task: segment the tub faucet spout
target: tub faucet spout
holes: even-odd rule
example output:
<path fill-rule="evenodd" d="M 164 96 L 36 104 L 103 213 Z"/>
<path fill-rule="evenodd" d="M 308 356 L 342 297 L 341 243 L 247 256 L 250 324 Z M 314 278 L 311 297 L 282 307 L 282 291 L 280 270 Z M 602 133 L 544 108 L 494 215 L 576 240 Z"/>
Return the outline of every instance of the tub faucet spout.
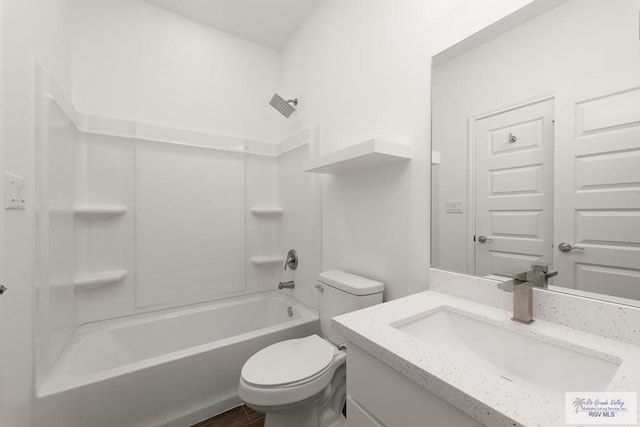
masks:
<path fill-rule="evenodd" d="M 293 280 L 291 281 L 283 282 L 281 281 L 279 282 L 278 289 L 291 289 L 295 288 L 295 284 Z"/>

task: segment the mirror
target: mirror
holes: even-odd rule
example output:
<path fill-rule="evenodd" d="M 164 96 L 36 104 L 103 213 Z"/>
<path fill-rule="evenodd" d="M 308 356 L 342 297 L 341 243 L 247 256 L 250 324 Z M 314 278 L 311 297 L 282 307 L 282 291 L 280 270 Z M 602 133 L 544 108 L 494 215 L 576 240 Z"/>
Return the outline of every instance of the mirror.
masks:
<path fill-rule="evenodd" d="M 559 272 L 550 282 L 550 289 L 640 306 L 640 42 L 638 38 L 639 0 L 567 0 L 529 19 L 509 17 L 433 58 L 432 84 L 432 267 L 505 280 L 517 272 L 527 271 L 538 259 L 551 263 L 550 270 Z"/>

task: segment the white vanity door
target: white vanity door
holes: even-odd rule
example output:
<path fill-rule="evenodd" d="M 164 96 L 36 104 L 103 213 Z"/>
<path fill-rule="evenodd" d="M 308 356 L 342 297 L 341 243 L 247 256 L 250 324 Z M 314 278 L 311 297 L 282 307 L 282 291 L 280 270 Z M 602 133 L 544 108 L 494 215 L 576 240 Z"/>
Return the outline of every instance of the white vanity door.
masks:
<path fill-rule="evenodd" d="M 532 263 L 542 258 L 550 262 L 553 254 L 552 220 L 553 208 L 553 126 L 554 104 L 552 98 L 543 101 L 524 105 L 477 120 L 475 126 L 475 237 L 475 273 L 479 275 L 497 274 L 507 276 L 529 270 Z"/>
<path fill-rule="evenodd" d="M 640 299 L 640 69 L 635 69 L 625 73 L 579 84 L 558 93 L 556 106 L 555 209 L 555 244 L 554 267 L 560 272 L 555 282 L 578 289 L 627 298 Z M 570 244 L 573 250 L 566 245 L 560 250 L 560 243 Z"/>

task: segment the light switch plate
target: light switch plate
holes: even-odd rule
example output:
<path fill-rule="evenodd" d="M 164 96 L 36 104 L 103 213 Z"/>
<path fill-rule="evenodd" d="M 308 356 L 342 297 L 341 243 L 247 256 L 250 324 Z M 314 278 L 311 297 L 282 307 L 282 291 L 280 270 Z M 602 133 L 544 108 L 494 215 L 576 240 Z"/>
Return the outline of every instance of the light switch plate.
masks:
<path fill-rule="evenodd" d="M 447 213 L 463 213 L 463 202 L 460 200 L 447 200 L 445 203 Z"/>
<path fill-rule="evenodd" d="M 26 206 L 26 199 L 25 195 L 26 191 L 26 187 L 25 178 L 7 173 L 5 175 L 5 209 L 25 210 Z"/>

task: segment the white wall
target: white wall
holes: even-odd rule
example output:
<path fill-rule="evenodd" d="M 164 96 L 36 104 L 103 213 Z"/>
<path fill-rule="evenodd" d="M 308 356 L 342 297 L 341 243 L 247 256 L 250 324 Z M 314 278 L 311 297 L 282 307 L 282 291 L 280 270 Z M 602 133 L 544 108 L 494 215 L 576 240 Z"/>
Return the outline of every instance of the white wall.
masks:
<path fill-rule="evenodd" d="M 442 64 L 433 70 L 434 149 L 441 152 L 442 162 L 439 167 L 438 216 L 439 242 L 433 247 L 439 257 L 438 267 L 462 272 L 466 271 L 467 214 L 445 214 L 445 200 L 467 200 L 467 180 L 468 118 L 537 97 L 548 95 L 577 81 L 593 78 L 640 66 L 640 51 L 638 47 L 638 1 L 616 0 L 604 2 L 596 0 L 572 0 L 463 55 Z M 470 208 L 464 204 L 465 213 Z"/>
<path fill-rule="evenodd" d="M 27 211 L 4 211 L 4 255 L 1 279 L 10 290 L 3 296 L 0 312 L 0 322 L 3 356 L 3 388 L 0 392 L 4 407 L 3 427 L 22 427 L 30 425 L 31 398 L 33 390 L 33 340 L 34 298 L 33 276 L 34 254 L 33 249 L 34 227 L 34 142 L 31 56 L 36 56 L 45 68 L 49 69 L 66 91 L 70 89 L 68 30 L 68 2 L 64 0 L 3 0 L 2 5 L 2 143 L 3 147 L 2 170 L 27 178 Z"/>
<path fill-rule="evenodd" d="M 431 20 L 434 24 L 432 35 L 433 54 L 437 54 L 490 25 L 499 19 L 508 15 L 535 1 L 533 0 L 485 0 L 479 1 L 457 0 L 432 0 Z"/>
<path fill-rule="evenodd" d="M 397 298 L 426 288 L 429 257 L 429 223 L 428 219 L 429 169 L 428 150 L 429 128 L 429 90 L 430 58 L 428 40 L 428 2 L 417 0 L 394 2 L 379 0 L 321 1 L 282 51 L 284 95 L 301 99 L 298 111 L 289 121 L 282 121 L 282 134 L 319 124 L 321 128 L 321 137 L 314 155 L 327 153 L 375 137 L 412 146 L 413 158 L 409 163 L 347 176 L 323 177 L 322 240 L 322 269 L 342 269 L 383 281 L 386 285 L 386 299 Z"/>
<path fill-rule="evenodd" d="M 277 128 L 274 118 L 277 113 L 267 103 L 278 87 L 279 77 L 278 54 L 274 51 L 195 22 L 173 13 L 139 0 L 72 0 L 72 52 L 73 100 L 79 110 L 90 113 L 201 131 L 274 142 L 277 136 Z"/>

